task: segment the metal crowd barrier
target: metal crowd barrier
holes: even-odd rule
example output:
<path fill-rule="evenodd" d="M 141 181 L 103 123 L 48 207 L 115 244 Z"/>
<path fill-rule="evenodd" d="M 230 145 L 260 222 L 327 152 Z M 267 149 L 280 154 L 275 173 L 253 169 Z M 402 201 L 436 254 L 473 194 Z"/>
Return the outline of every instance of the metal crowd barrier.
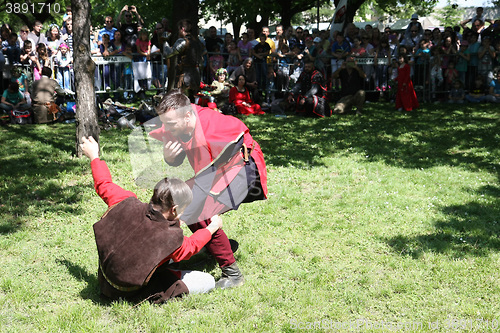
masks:
<path fill-rule="evenodd" d="M 167 67 L 161 54 L 154 55 L 160 60 L 150 61 L 136 61 L 126 56 L 121 55 L 117 56 L 93 56 L 92 59 L 96 65 L 95 74 L 95 88 L 97 94 L 123 92 L 132 93 L 140 90 L 159 91 L 163 91 L 166 89 L 167 77 Z M 133 54 L 134 57 L 139 54 Z"/>
<path fill-rule="evenodd" d="M 167 70 L 164 57 L 158 53 L 158 60 L 154 61 L 139 62 L 125 56 L 97 56 L 91 57 L 96 64 L 95 77 L 95 83 L 96 93 L 100 94 L 107 93 L 126 92 L 130 93 L 136 91 L 140 80 L 147 80 L 147 90 L 158 91 L 165 91 L 167 84 Z M 431 65 L 428 57 L 421 61 L 417 61 L 418 58 L 412 58 L 412 78 L 418 98 L 424 102 L 434 101 L 440 96 L 445 99 L 451 87 L 445 84 L 437 85 L 432 83 L 435 78 L 430 75 Z M 382 79 L 377 71 L 383 66 L 388 70 L 391 65 L 387 58 L 377 58 L 377 65 L 373 56 L 356 58 L 357 63 L 367 75 L 363 88 L 367 93 L 378 93 L 385 96 L 392 93 L 394 84 L 391 80 L 390 72 L 386 72 Z M 322 56 L 323 61 L 323 69 L 329 92 L 335 92 L 335 86 L 332 82 L 330 60 L 332 56 Z M 477 67 L 469 67 L 463 82 L 466 91 L 472 84 L 477 74 Z M 3 70 L 3 80 L 10 80 L 11 76 L 10 71 L 12 67 L 7 58 Z M 33 71 L 29 65 L 23 65 L 23 70 L 29 77 L 29 82 L 33 83 Z M 202 77 L 206 83 L 212 83 L 206 81 L 209 76 L 208 61 L 203 67 Z M 288 69 L 282 72 L 292 76 L 295 64 L 288 64 Z M 275 69 L 283 65 L 278 63 L 277 57 L 273 57 L 272 61 L 268 65 L 275 66 Z M 457 63 L 458 55 L 450 55 L 448 59 Z M 386 87 L 387 94 L 382 91 L 382 87 Z M 443 82 L 447 81 L 442 71 Z M 153 87 L 153 82 L 162 86 Z M 294 85 L 292 79 L 288 89 Z M 300 73 L 294 73 L 296 79 Z M 263 91 L 269 91 L 267 86 Z M 207 54 L 207 61 L 211 55 Z M 271 91 L 278 91 L 274 87 Z M 472 57 L 478 54 L 471 54 Z M 54 74 L 57 68 L 55 67 Z"/>

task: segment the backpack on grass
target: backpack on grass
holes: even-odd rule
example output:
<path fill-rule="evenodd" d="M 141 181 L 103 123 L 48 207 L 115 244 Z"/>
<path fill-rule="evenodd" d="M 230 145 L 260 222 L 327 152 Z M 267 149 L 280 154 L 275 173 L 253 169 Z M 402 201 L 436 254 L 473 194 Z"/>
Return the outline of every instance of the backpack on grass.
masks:
<path fill-rule="evenodd" d="M 11 111 L 10 112 L 10 119 L 12 124 L 19 124 L 23 125 L 26 124 L 32 124 L 32 119 L 30 111 L 26 110 L 13 110 Z"/>

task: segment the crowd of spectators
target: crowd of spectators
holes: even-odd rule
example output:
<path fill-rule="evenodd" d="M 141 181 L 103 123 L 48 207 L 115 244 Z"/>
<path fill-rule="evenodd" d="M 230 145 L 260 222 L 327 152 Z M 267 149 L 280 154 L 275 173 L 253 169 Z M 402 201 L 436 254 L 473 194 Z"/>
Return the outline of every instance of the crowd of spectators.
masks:
<path fill-rule="evenodd" d="M 321 85 L 321 98 L 331 99 L 344 89 L 339 75 L 334 75 L 349 57 L 363 73 L 361 90 L 378 93 L 390 100 L 395 100 L 395 89 L 399 56 L 403 56 L 411 68 L 411 78 L 420 97 L 428 96 L 432 101 L 467 102 L 498 101 L 498 74 L 500 66 L 500 20 L 484 19 L 482 7 L 478 7 L 474 17 L 444 28 L 424 29 L 417 14 L 412 15 L 410 25 L 403 31 L 393 31 L 388 27 L 382 31 L 369 25 L 359 28 L 351 23 L 346 26 L 343 33 L 336 31 L 323 31 L 277 26 L 275 35 L 271 36 L 267 26 L 257 33 L 250 27 L 237 38 L 230 33 L 218 37 L 216 27 L 210 27 L 200 39 L 206 47 L 203 63 L 200 63 L 203 81 L 209 84 L 219 80 L 217 73 L 221 68 L 225 69 L 228 83 L 237 88 L 243 75 L 246 88 L 252 100 L 266 109 L 276 100 L 293 100 L 283 98 L 301 78 L 306 63 L 311 62 L 315 73 L 309 73 L 308 81 L 314 76 L 317 84 Z M 124 6 L 115 19 L 111 16 L 106 17 L 102 28 L 93 29 L 90 37 L 92 56 L 111 56 L 122 55 L 131 59 L 134 64 L 107 64 L 96 69 L 96 79 L 107 91 L 120 89 L 131 90 L 134 72 L 137 96 L 144 98 L 143 91 L 149 89 L 151 84 L 158 88 L 164 88 L 167 70 L 167 62 L 162 61 L 162 51 L 169 32 L 168 20 L 164 19 L 157 23 L 153 32 L 147 31 L 143 20 L 135 6 Z M 6 22 L 1 27 L 1 39 L 0 68 L 7 60 L 10 65 L 21 65 L 30 68 L 34 80 L 39 80 L 43 66 L 51 68 L 60 86 L 68 90 L 74 90 L 72 59 L 73 44 L 71 10 L 68 6 L 61 28 L 53 23 L 45 31 L 42 22 L 36 21 L 31 29 L 23 25 L 17 34 Z M 135 70 L 141 67 L 141 63 L 148 66 L 148 74 L 137 79 Z M 12 81 L 23 87 L 27 84 L 12 76 Z"/>
<path fill-rule="evenodd" d="M 268 95 L 275 97 L 275 92 L 286 92 L 297 82 L 307 61 L 313 61 L 315 69 L 325 77 L 328 92 L 343 91 L 340 77 L 333 75 L 347 59 L 352 57 L 357 66 L 364 72 L 362 90 L 376 92 L 390 100 L 395 100 L 398 68 L 398 58 L 402 55 L 411 68 L 411 77 L 419 98 L 434 102 L 445 101 L 452 103 L 487 101 L 492 102 L 498 101 L 495 95 L 498 90 L 497 74 L 500 70 L 500 20 L 484 19 L 482 7 L 478 7 L 474 17 L 444 28 L 424 29 L 417 14 L 413 14 L 407 28 L 403 31 L 393 31 L 388 27 L 381 31 L 368 25 L 361 29 L 352 23 L 347 25 L 343 33 L 334 30 L 330 39 L 330 31 L 309 31 L 299 27 L 295 29 L 278 25 L 273 39 L 269 35 L 269 28 L 265 26 L 255 39 L 254 29 L 249 29 L 238 38 L 234 38 L 231 33 L 226 33 L 223 39 L 217 37 L 215 27 L 211 27 L 205 39 L 208 53 L 208 69 L 203 77 L 208 83 L 213 79 L 208 73 L 213 73 L 219 68 L 227 68 L 231 84 L 237 85 L 236 79 L 242 72 L 247 74 L 246 82 L 256 82 L 256 86 L 249 87 L 254 100 L 259 102 L 265 99 L 264 106 L 269 100 Z M 245 60 L 246 56 L 253 60 L 250 66 Z M 238 60 L 243 64 L 238 67 Z"/>

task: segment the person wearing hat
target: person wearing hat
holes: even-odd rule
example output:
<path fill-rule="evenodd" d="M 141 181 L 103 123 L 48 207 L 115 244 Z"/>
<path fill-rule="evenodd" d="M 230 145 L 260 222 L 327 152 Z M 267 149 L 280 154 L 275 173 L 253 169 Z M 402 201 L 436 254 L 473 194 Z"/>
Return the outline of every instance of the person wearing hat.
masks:
<path fill-rule="evenodd" d="M 415 48 L 417 47 L 420 40 L 423 36 L 424 32 L 424 30 L 421 24 L 418 20 L 419 19 L 418 14 L 414 13 L 411 17 L 411 21 L 407 27 L 404 34 L 404 39 L 401 44 L 408 46 L 409 47 Z"/>
<path fill-rule="evenodd" d="M 224 68 L 219 68 L 216 72 L 216 79 L 212 82 L 211 86 L 216 89 L 214 89 L 211 93 L 213 95 L 220 95 L 227 98 L 229 95 L 229 89 L 230 89 L 232 85 L 227 81 L 228 75 L 228 71 Z"/>
<path fill-rule="evenodd" d="M 322 52 L 324 51 L 322 47 L 322 39 L 319 37 L 315 37 L 313 40 L 313 44 L 306 54 L 308 58 L 314 62 L 314 67 L 322 73 L 323 77 L 326 77 L 325 63 L 328 62 L 329 56 L 326 52 Z M 320 58 L 323 57 L 323 59 Z"/>

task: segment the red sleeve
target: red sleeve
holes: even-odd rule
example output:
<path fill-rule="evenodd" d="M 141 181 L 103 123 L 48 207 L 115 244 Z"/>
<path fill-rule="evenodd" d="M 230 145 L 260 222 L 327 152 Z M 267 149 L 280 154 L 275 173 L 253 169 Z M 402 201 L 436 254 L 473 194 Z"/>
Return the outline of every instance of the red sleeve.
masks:
<path fill-rule="evenodd" d="M 184 236 L 184 240 L 181 246 L 163 261 L 171 259 L 176 262 L 189 259 L 193 255 L 199 252 L 206 244 L 210 240 L 212 236 L 210 232 L 206 229 L 199 229 L 193 234 L 189 237 Z"/>
<path fill-rule="evenodd" d="M 136 196 L 133 192 L 127 191 L 112 182 L 111 174 L 105 162 L 100 160 L 101 159 L 97 158 L 91 161 L 91 166 L 94 182 L 94 186 L 97 193 L 104 201 L 109 207 L 131 196 L 136 197 Z"/>

